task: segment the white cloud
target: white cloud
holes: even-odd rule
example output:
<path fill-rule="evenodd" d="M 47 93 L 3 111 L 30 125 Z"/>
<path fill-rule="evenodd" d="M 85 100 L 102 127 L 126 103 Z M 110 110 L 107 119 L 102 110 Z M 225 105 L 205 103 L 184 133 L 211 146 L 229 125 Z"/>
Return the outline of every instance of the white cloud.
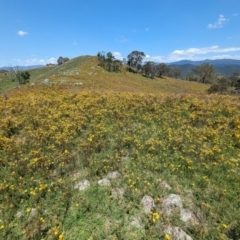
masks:
<path fill-rule="evenodd" d="M 208 24 L 208 26 L 206 26 L 210 29 L 219 28 L 221 28 L 225 22 L 229 21 L 229 19 L 227 19 L 223 16 L 225 15 L 219 15 L 219 16 L 218 20 L 214 23 L 212 24 Z"/>
<path fill-rule="evenodd" d="M 51 59 L 50 57 L 47 61 L 47 63 L 57 63 L 57 59 L 53 57 Z"/>
<path fill-rule="evenodd" d="M 185 50 L 176 50 L 172 52 L 169 56 L 169 59 L 190 59 L 195 57 L 198 55 L 205 55 L 211 53 L 225 53 L 229 52 L 240 51 L 240 47 L 234 47 L 224 48 L 220 48 L 220 47 L 216 45 L 214 46 L 202 48 L 189 48 Z"/>
<path fill-rule="evenodd" d="M 29 34 L 27 32 L 19 30 L 17 34 L 20 36 L 23 36 Z"/>
<path fill-rule="evenodd" d="M 46 65 L 47 63 L 51 63 L 55 64 L 57 63 L 57 59 L 53 57 L 52 58 L 48 58 L 42 59 L 32 58 L 24 60 L 20 59 L 13 59 L 14 62 L 18 62 L 15 64 L 22 66 L 40 65 Z"/>
<path fill-rule="evenodd" d="M 167 58 L 164 56 L 154 56 L 146 55 L 146 56 L 143 61 L 147 61 L 160 62 L 167 62 Z"/>
<path fill-rule="evenodd" d="M 188 59 L 188 60 L 192 60 L 196 61 L 197 60 L 226 58 L 239 59 L 239 55 L 233 55 L 229 53 L 231 53 L 240 51 L 240 47 L 238 47 L 220 48 L 219 46 L 215 45 L 216 46 L 212 46 L 203 48 L 190 48 L 183 50 L 175 50 L 171 53 L 165 56 L 149 56 L 148 54 L 144 61 L 166 62 L 170 62 Z M 214 53 L 218 55 L 212 55 L 210 54 L 215 54 Z"/>
<path fill-rule="evenodd" d="M 238 16 L 238 13 L 236 13 L 231 15 L 234 17 Z"/>
<path fill-rule="evenodd" d="M 114 52 L 112 53 L 115 58 L 119 60 L 122 60 L 123 58 L 120 52 Z"/>

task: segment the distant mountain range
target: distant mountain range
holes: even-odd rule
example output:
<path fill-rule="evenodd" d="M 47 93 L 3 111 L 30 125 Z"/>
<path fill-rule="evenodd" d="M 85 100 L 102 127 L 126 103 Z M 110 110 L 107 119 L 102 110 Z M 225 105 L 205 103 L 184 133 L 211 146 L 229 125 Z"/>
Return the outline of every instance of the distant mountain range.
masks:
<path fill-rule="evenodd" d="M 235 72 L 236 72 L 240 73 L 240 60 L 230 59 L 221 59 L 213 60 L 205 59 L 207 60 L 199 61 L 184 60 L 168 63 L 167 65 L 171 67 L 177 67 L 181 69 L 181 77 L 185 77 L 190 73 L 198 66 L 205 63 L 208 63 L 214 66 L 216 70 L 216 72 L 222 75 L 229 76 Z M 32 69 L 45 67 L 45 65 L 33 65 L 29 66 L 15 66 L 13 67 L 14 69 L 18 68 L 20 70 L 30 70 Z M 1 66 L 0 70 L 4 70 L 11 71 L 12 67 L 2 67 Z"/>
<path fill-rule="evenodd" d="M 32 65 L 30 66 L 17 66 L 9 67 L 5 66 L 0 68 L 0 70 L 4 70 L 11 71 L 12 69 L 12 68 L 20 70 L 29 70 L 39 68 L 44 67 L 44 65 Z"/>
<path fill-rule="evenodd" d="M 199 61 L 183 60 L 175 62 L 168 63 L 167 65 L 173 67 L 177 67 L 181 69 L 181 77 L 185 77 L 190 73 L 198 66 L 205 63 L 209 63 L 209 64 L 214 66 L 216 70 L 216 72 L 220 74 L 225 76 L 229 76 L 235 72 L 236 72 L 240 73 L 240 60 L 228 59 L 222 59 L 212 60 L 206 59 L 208 60 Z"/>
<path fill-rule="evenodd" d="M 183 60 L 175 62 L 172 62 L 167 65 L 187 65 L 185 64 L 195 65 L 197 66 L 206 63 L 208 63 L 214 66 L 240 66 L 240 60 L 230 59 L 221 59 L 213 60 L 205 59 L 207 60 L 199 61 Z"/>

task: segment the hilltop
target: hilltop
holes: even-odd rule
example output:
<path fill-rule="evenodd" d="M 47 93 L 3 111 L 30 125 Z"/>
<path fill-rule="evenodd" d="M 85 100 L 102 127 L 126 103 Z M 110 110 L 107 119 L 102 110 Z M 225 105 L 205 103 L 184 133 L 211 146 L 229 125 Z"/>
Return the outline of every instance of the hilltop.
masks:
<path fill-rule="evenodd" d="M 34 84 L 37 85 L 41 83 L 47 78 L 51 83 L 61 85 L 67 85 L 72 88 L 76 87 L 78 90 L 79 86 L 82 90 L 101 91 L 131 92 L 154 93 L 204 93 L 209 86 L 205 84 L 174 79 L 165 77 L 161 78 L 150 79 L 145 77 L 140 74 L 135 74 L 127 71 L 125 67 L 123 67 L 121 72 L 117 73 L 111 73 L 98 66 L 98 62 L 97 57 L 91 56 L 81 56 L 72 59 L 62 65 L 49 67 L 44 67 L 28 70 L 31 76 L 30 80 L 30 84 Z M 3 89 L 8 89 L 18 85 L 12 81 L 10 76 L 2 76 L 2 81 Z"/>

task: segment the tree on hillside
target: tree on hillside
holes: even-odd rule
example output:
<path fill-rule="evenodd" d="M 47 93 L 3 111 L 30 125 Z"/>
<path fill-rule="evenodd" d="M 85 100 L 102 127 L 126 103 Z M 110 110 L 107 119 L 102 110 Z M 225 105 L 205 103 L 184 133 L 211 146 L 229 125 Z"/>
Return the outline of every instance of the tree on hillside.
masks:
<path fill-rule="evenodd" d="M 60 56 L 57 61 L 58 65 L 60 65 L 70 60 L 69 59 L 68 57 L 62 58 L 64 57 Z"/>
<path fill-rule="evenodd" d="M 230 85 L 230 83 L 229 79 L 223 76 L 219 76 L 216 81 L 216 83 L 215 81 L 207 91 L 209 93 L 225 93 Z"/>
<path fill-rule="evenodd" d="M 150 61 L 146 61 L 148 62 L 145 62 L 142 68 L 142 74 L 147 77 L 149 77 L 153 79 L 155 75 L 156 70 L 154 62 Z"/>
<path fill-rule="evenodd" d="M 99 65 L 105 69 L 106 70 L 110 72 L 119 72 L 121 70 L 122 66 L 122 62 L 119 60 L 115 59 L 115 58 L 111 52 L 109 52 L 106 54 L 103 50 L 101 53 L 100 51 L 97 55 L 99 61 Z"/>
<path fill-rule="evenodd" d="M 127 63 L 127 62 L 126 58 L 123 58 L 122 63 L 124 65 L 128 64 Z"/>
<path fill-rule="evenodd" d="M 156 65 L 156 75 L 159 77 L 161 77 L 168 72 L 169 68 L 168 67 L 165 63 L 160 63 Z"/>
<path fill-rule="evenodd" d="M 215 70 L 214 66 L 211 65 L 207 63 L 204 63 L 204 64 L 197 66 L 195 70 L 195 73 L 200 76 L 200 81 L 203 83 L 208 83 L 213 81 L 215 77 Z"/>
<path fill-rule="evenodd" d="M 133 51 L 127 56 L 128 62 L 127 62 L 130 67 L 132 67 L 137 68 L 140 64 L 141 66 L 142 61 L 145 56 L 144 52 L 136 51 L 137 50 Z"/>
<path fill-rule="evenodd" d="M 240 79 L 239 77 L 235 84 L 235 90 L 239 91 L 240 89 Z"/>
<path fill-rule="evenodd" d="M 177 78 L 181 76 L 181 69 L 179 67 L 175 67 L 173 68 L 172 69 L 173 73 L 173 77 L 177 79 Z"/>
<path fill-rule="evenodd" d="M 98 52 L 97 56 L 99 61 L 99 65 L 102 67 L 104 67 L 105 61 L 106 60 L 105 53 L 103 50 L 102 52 Z"/>
<path fill-rule="evenodd" d="M 25 84 L 29 82 L 30 78 L 30 73 L 28 71 L 24 71 L 22 72 L 17 68 L 19 67 L 13 68 L 15 67 L 11 67 L 11 71 L 15 78 L 18 82 L 20 84 Z"/>
<path fill-rule="evenodd" d="M 234 85 L 235 87 L 238 81 L 239 79 L 240 81 L 240 74 L 236 72 L 232 74 L 229 78 L 232 88 Z"/>
<path fill-rule="evenodd" d="M 198 75 L 193 71 L 191 72 L 189 72 L 186 77 L 186 80 L 191 81 L 200 82 L 200 76 Z"/>
<path fill-rule="evenodd" d="M 111 52 L 108 52 L 107 55 L 107 59 L 106 59 L 108 62 L 112 62 L 116 59 L 115 58 Z"/>

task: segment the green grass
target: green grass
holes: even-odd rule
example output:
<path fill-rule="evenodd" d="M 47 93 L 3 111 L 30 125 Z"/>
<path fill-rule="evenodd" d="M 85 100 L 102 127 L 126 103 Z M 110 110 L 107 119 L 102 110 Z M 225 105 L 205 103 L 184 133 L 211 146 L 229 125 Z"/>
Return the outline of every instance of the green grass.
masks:
<path fill-rule="evenodd" d="M 122 71 L 122 73 L 110 73 L 98 67 L 96 58 L 87 56 L 74 59 L 58 67 L 31 70 L 33 86 L 27 85 L 11 91 L 5 91 L 5 96 L 0 98 L 0 239 L 47 239 L 51 240 L 72 239 L 122 239 L 127 240 L 140 239 L 169 239 L 164 230 L 164 226 L 178 226 L 194 239 L 210 240 L 215 239 L 238 240 L 240 236 L 240 185 L 240 153 L 240 104 L 239 97 L 214 95 L 204 95 L 206 85 L 167 78 L 150 80 L 140 75 Z M 177 194 L 181 196 L 183 206 L 193 212 L 197 220 L 191 224 L 184 223 L 180 218 L 180 208 L 167 215 L 162 210 L 162 201 L 170 194 Z M 146 195 L 151 196 L 156 204 L 151 213 L 144 213 L 141 199 Z M 99 186 L 98 181 L 106 177 L 111 171 L 118 171 L 120 175 L 115 179 L 110 179 L 110 186 Z M 75 189 L 75 185 L 84 180 L 90 181 L 90 187 L 82 191 Z M 50 78 L 51 85 L 38 85 L 46 78 Z M 165 180 L 172 188 L 167 190 L 161 185 Z M 122 195 L 115 196 L 114 191 L 122 191 Z M 74 82 L 82 82 L 83 86 L 75 86 Z M 140 228 L 132 223 L 138 219 Z"/>
<path fill-rule="evenodd" d="M 239 158 L 240 154 L 239 145 L 239 108 L 239 97 L 221 96 L 198 96 L 182 94 L 178 95 L 164 95 L 133 93 L 112 93 L 86 92 L 72 93 L 58 86 L 43 86 L 31 89 L 19 89 L 11 93 L 8 99 L 1 99 L 0 109 L 2 116 L 0 123 L 0 146 L 1 166 L 0 177 L 2 181 L 0 185 L 0 238 L 5 239 L 63 239 L 96 239 L 168 239 L 163 230 L 164 225 L 179 226 L 194 239 L 240 239 L 239 197 L 240 191 Z M 168 216 L 161 211 L 162 200 L 171 193 L 180 194 L 184 207 L 194 212 L 198 221 L 191 225 L 184 223 L 180 218 L 178 209 Z M 144 195 L 150 195 L 154 200 L 156 205 L 152 213 L 145 214 L 141 202 Z M 112 171 L 118 171 L 121 175 L 116 179 L 110 180 L 111 186 L 99 186 L 97 182 Z M 88 179 L 91 186 L 82 192 L 74 189 L 75 183 Z M 124 189 L 123 196 L 115 197 L 112 191 L 118 189 Z M 141 228 L 136 227 L 131 223 L 135 217 L 141 220 Z M 171 186 L 171 190 L 165 189 L 160 185 L 164 180 Z M 153 213 L 158 214 L 161 218 L 153 220 Z"/>
<path fill-rule="evenodd" d="M 9 89 L 11 89 L 17 86 L 18 86 L 18 84 L 16 80 L 14 78 L 12 74 L 8 73 L 0 73 L 0 93 L 3 92 L 4 92 Z"/>
<path fill-rule="evenodd" d="M 136 74 L 128 72 L 124 66 L 120 73 L 111 73 L 99 67 L 97 57 L 89 56 L 80 56 L 69 61 L 59 66 L 49 67 L 45 67 L 37 69 L 29 70 L 30 76 L 30 82 L 27 86 L 34 84 L 41 84 L 45 79 L 49 79 L 54 84 L 58 84 L 67 86 L 72 89 L 73 93 L 76 89 L 76 83 L 82 83 L 80 88 L 83 90 L 106 92 L 112 91 L 119 92 L 126 92 L 157 93 L 186 93 L 203 94 L 210 85 L 168 78 L 155 78 L 154 80 L 143 77 L 141 74 Z M 19 85 L 17 82 L 12 82 L 12 79 L 5 79 L 2 83 L 2 93 Z M 26 87 L 25 85 L 20 87 Z"/>
<path fill-rule="evenodd" d="M 75 73 L 75 71 L 79 69 L 83 63 L 85 63 L 91 57 L 89 56 L 82 56 L 72 59 L 65 63 L 59 66 L 48 67 L 44 67 L 42 68 L 29 70 L 29 72 L 31 75 L 31 81 L 34 82 L 37 80 L 43 80 L 47 78 L 49 78 L 54 75 L 59 75 L 63 74 L 68 75 L 73 75 L 70 73 Z"/>

